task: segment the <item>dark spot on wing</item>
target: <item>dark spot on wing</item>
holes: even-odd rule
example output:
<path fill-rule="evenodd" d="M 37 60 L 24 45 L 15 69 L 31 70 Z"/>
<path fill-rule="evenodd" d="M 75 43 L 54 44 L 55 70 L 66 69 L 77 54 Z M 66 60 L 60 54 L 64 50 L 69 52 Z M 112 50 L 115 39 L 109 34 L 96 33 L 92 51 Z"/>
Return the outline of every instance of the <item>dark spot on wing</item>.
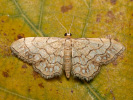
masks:
<path fill-rule="evenodd" d="M 67 12 L 73 8 L 73 6 L 71 5 L 67 5 L 69 6 L 62 6 L 61 9 L 62 14 L 63 13 Z"/>

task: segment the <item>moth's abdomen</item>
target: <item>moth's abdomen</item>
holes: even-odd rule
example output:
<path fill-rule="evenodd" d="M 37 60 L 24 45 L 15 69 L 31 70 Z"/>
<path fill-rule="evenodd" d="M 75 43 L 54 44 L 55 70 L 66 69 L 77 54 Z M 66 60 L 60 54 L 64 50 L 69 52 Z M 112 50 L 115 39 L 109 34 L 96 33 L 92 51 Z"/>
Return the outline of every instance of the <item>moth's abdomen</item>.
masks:
<path fill-rule="evenodd" d="M 70 77 L 71 65 L 72 61 L 71 63 L 72 50 L 71 42 L 72 44 L 71 39 L 66 39 L 65 43 L 64 54 L 64 63 L 66 76 L 68 79 Z"/>

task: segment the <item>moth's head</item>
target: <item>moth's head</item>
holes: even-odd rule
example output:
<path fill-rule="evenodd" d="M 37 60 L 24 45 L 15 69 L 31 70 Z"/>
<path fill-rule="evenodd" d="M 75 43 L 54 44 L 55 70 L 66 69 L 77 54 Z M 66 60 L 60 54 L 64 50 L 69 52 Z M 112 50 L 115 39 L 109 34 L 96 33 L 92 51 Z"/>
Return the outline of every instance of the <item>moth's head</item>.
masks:
<path fill-rule="evenodd" d="M 65 33 L 64 36 L 68 38 L 69 38 L 73 35 L 70 33 Z"/>

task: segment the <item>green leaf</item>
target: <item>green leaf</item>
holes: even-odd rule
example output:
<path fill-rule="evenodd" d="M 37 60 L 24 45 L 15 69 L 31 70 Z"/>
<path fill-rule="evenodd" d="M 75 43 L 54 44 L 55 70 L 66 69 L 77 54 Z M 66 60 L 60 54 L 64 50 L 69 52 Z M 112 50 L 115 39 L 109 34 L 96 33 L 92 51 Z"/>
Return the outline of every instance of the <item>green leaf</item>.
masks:
<path fill-rule="evenodd" d="M 31 99 L 39 100 L 63 100 L 92 100 L 90 99 L 102 100 L 106 99 L 107 100 L 131 100 L 133 97 L 133 84 L 132 86 L 133 78 L 133 70 L 132 66 L 133 52 L 133 38 L 132 31 L 133 33 L 132 20 L 132 0 L 76 0 L 14 0 L 0 0 L 0 100 L 33 100 Z M 71 25 L 70 31 L 73 35 L 73 38 L 89 37 L 90 38 L 104 38 L 108 35 L 112 35 L 114 39 L 122 43 L 126 48 L 124 54 L 120 56 L 117 60 L 111 63 L 106 66 L 102 66 L 100 73 L 92 80 L 89 83 L 75 79 L 71 76 L 69 80 L 67 80 L 64 73 L 60 78 L 46 80 L 33 70 L 31 66 L 22 62 L 15 57 L 11 54 L 10 47 L 11 43 L 20 38 L 25 37 L 47 36 L 50 37 L 63 37 L 65 33 L 69 31 Z M 67 31 L 62 27 L 64 26 L 67 30 Z M 71 27 L 72 21 L 73 19 L 73 24 Z"/>

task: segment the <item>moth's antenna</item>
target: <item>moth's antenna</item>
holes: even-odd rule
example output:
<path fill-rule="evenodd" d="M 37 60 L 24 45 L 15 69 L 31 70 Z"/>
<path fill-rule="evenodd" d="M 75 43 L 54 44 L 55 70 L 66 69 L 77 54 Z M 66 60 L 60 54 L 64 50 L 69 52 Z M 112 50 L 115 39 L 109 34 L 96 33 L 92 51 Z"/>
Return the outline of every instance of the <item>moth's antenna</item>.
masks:
<path fill-rule="evenodd" d="M 72 21 L 72 22 L 69 29 L 69 34 L 71 29 L 71 28 L 73 24 L 74 19 L 74 15 Z"/>
<path fill-rule="evenodd" d="M 58 19 L 55 15 L 54 13 L 54 15 L 56 19 L 59 23 L 66 31 L 67 33 L 67 30 Z"/>

